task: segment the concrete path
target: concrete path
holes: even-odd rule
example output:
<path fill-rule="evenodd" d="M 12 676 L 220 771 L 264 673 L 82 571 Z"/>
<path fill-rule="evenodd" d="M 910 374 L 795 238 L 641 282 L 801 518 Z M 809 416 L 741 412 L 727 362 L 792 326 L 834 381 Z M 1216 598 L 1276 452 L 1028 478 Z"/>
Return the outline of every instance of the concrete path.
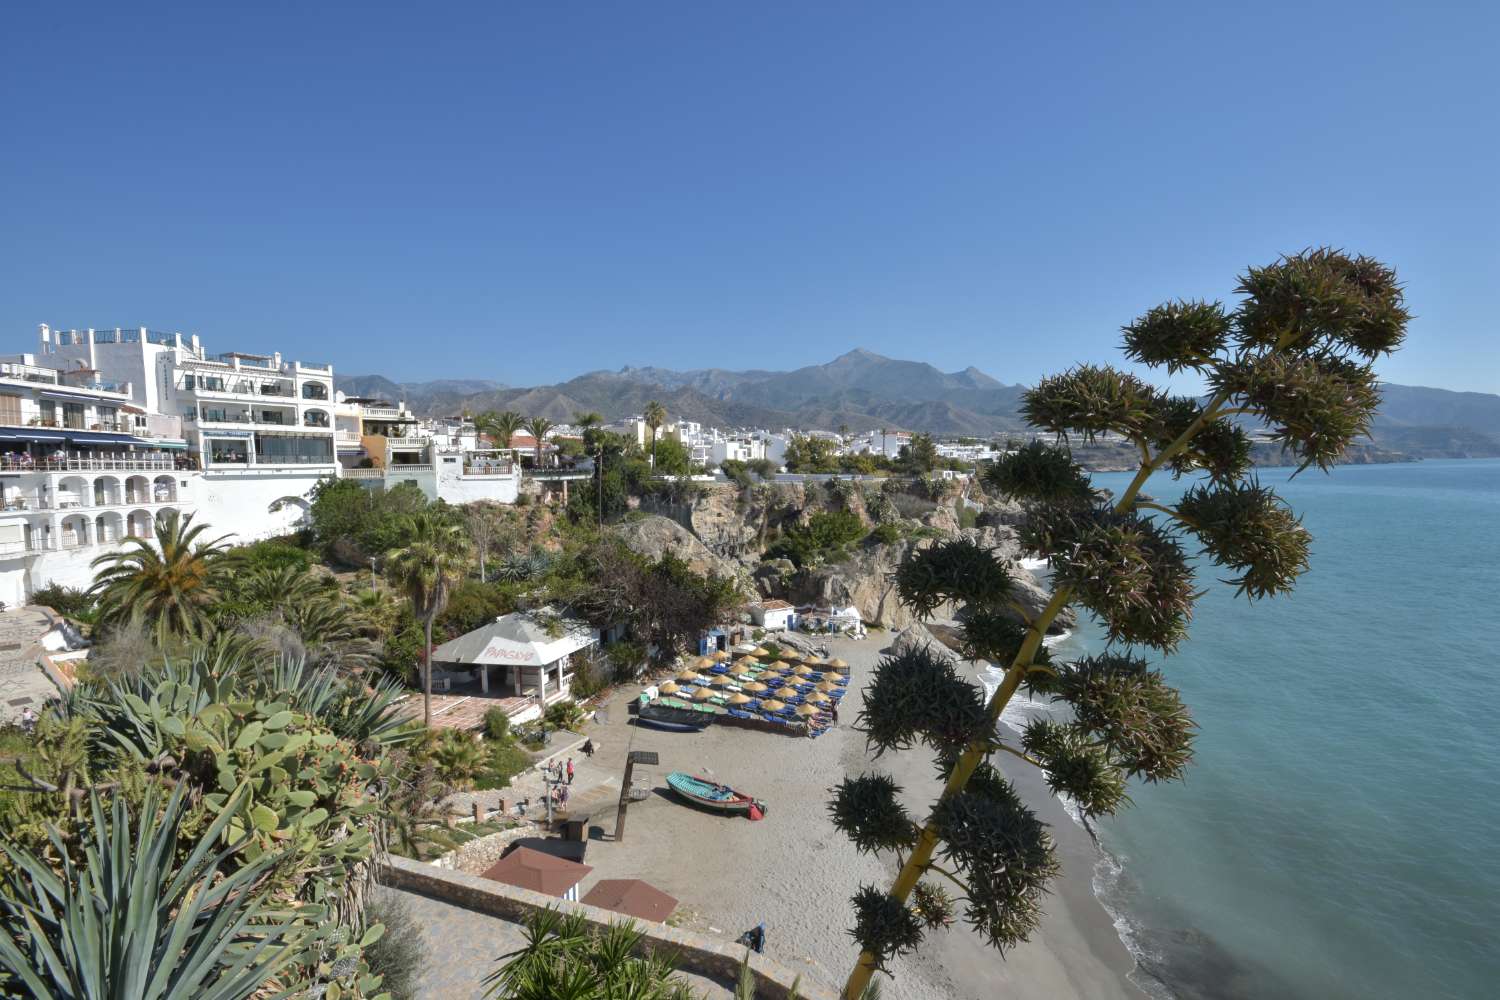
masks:
<path fill-rule="evenodd" d="M 24 708 L 29 707 L 38 711 L 46 701 L 59 696 L 59 690 L 37 662 L 43 651 L 37 642 L 51 625 L 51 619 L 43 612 L 33 607 L 0 611 L 0 723 L 17 723 Z"/>
<path fill-rule="evenodd" d="M 423 950 L 426 960 L 420 972 L 418 996 L 438 1000 L 477 1000 L 485 995 L 481 982 L 500 965 L 499 958 L 525 946 L 524 929 L 521 925 L 416 893 L 382 887 L 377 891 L 399 898 L 407 907 L 423 936 Z M 678 973 L 679 977 L 708 1000 L 732 997 L 732 990 L 725 985 L 689 973 Z"/>

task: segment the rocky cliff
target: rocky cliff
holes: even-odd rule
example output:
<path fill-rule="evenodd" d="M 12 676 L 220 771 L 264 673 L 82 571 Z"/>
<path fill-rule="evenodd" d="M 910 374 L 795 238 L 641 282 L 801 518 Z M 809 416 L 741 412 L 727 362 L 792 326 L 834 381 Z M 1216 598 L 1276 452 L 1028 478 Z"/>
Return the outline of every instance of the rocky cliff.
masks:
<path fill-rule="evenodd" d="M 898 630 L 914 625 L 913 615 L 901 605 L 894 591 L 894 573 L 910 551 L 949 538 L 967 536 L 1009 563 L 1017 578 L 1021 606 L 1034 614 L 1051 595 L 1020 563 L 1021 551 L 1016 529 L 1024 515 L 1016 504 L 991 498 L 967 485 L 947 482 L 863 484 L 843 483 L 717 485 L 684 502 L 670 503 L 647 498 L 639 512 L 613 529 L 633 549 L 654 559 L 671 550 L 696 569 L 739 578 L 749 596 L 784 599 L 796 604 L 855 606 L 865 621 Z M 806 524 L 816 512 L 848 510 L 865 526 L 890 525 L 895 539 L 883 542 L 873 533 L 827 560 L 800 568 L 787 559 L 762 560 L 767 546 L 792 526 Z M 1072 626 L 1072 618 L 1064 615 L 1054 631 Z"/>

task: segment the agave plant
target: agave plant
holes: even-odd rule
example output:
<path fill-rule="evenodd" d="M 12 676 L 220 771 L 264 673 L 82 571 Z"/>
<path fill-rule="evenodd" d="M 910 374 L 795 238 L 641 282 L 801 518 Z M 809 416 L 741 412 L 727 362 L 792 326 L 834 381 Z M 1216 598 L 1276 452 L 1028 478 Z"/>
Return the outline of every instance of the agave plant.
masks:
<path fill-rule="evenodd" d="M 120 795 L 106 808 L 96 793 L 89 797 L 90 820 L 83 830 L 82 860 L 76 862 L 56 829 L 50 834 L 62 871 L 21 848 L 0 843 L 10 861 L 0 898 L 0 959 L 14 987 L 39 1000 L 238 1000 L 251 995 L 296 961 L 315 934 L 316 915 L 273 908 L 262 883 L 279 858 L 271 853 L 241 867 L 229 862 L 238 846 L 217 847 L 232 815 L 228 809 L 213 822 L 184 862 L 177 859 L 187 794 L 181 786 L 163 802 L 160 790 L 150 785 L 134 818 Z"/>
<path fill-rule="evenodd" d="M 536 912 L 527 920 L 525 946 L 500 958 L 504 964 L 485 979 L 486 997 L 513 1000 L 613 1000 L 618 997 L 629 997 L 633 1000 L 699 1000 L 686 984 L 673 978 L 675 967 L 671 957 L 658 953 L 636 957 L 643 933 L 630 922 L 615 924 L 600 933 L 593 930 L 580 914 L 564 914 L 552 909 Z"/>

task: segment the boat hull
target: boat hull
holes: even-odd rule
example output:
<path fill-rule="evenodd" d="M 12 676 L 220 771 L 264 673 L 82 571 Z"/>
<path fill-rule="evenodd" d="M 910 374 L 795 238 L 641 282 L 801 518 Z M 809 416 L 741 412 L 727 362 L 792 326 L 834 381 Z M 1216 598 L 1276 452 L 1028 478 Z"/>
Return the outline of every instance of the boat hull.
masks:
<path fill-rule="evenodd" d="M 683 800 L 695 806 L 712 811 L 727 814 L 749 813 L 753 805 L 762 816 L 766 811 L 766 805 L 750 796 L 702 777 L 674 771 L 667 779 L 668 785 Z M 706 795 L 704 789 L 713 790 Z"/>
<path fill-rule="evenodd" d="M 657 719 L 642 715 L 637 717 L 637 724 L 664 731 L 677 732 L 700 732 L 708 726 L 709 722 L 695 723 L 685 723 L 672 721 L 664 719 Z"/>

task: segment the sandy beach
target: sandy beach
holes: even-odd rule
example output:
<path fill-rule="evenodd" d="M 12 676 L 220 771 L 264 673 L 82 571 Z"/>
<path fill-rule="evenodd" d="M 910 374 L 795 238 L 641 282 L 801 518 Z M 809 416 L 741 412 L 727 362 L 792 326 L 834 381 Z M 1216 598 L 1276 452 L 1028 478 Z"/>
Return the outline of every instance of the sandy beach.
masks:
<path fill-rule="evenodd" d="M 597 756 L 579 771 L 580 787 L 621 771 L 627 750 L 654 750 L 661 766 L 647 769 L 657 794 L 630 806 L 625 841 L 613 842 L 614 807 L 595 807 L 587 860 L 595 869 L 581 887 L 586 892 L 598 878 L 641 877 L 680 899 L 679 925 L 732 939 L 759 922 L 767 924 L 767 953 L 828 987 L 839 987 L 858 952 L 849 934 L 849 898 L 861 884 L 889 885 L 895 862 L 859 854 L 831 824 L 826 809 L 829 788 L 843 776 L 883 768 L 903 786 L 913 815 L 922 815 L 939 788 L 929 755 L 917 749 L 871 763 L 862 736 L 849 725 L 860 709 L 861 690 L 892 635 L 877 632 L 864 641 L 835 640 L 830 650 L 851 664 L 851 691 L 840 711 L 842 726 L 816 741 L 723 727 L 689 735 L 634 727 L 626 709 L 637 688 L 620 690 L 586 731 L 596 744 Z M 959 922 L 951 930 L 931 932 L 921 953 L 896 960 L 882 995 L 897 1000 L 978 1000 L 995 996 L 1140 1000 L 1145 995 L 1126 978 L 1135 963 L 1090 887 L 1098 854 L 1088 835 L 1070 820 L 1036 774 L 1008 767 L 1019 790 L 1052 828 L 1066 875 L 1056 882 L 1039 935 L 1002 957 Z M 674 769 L 709 775 L 766 800 L 770 811 L 762 822 L 719 816 L 685 806 L 665 791 L 665 775 Z"/>

